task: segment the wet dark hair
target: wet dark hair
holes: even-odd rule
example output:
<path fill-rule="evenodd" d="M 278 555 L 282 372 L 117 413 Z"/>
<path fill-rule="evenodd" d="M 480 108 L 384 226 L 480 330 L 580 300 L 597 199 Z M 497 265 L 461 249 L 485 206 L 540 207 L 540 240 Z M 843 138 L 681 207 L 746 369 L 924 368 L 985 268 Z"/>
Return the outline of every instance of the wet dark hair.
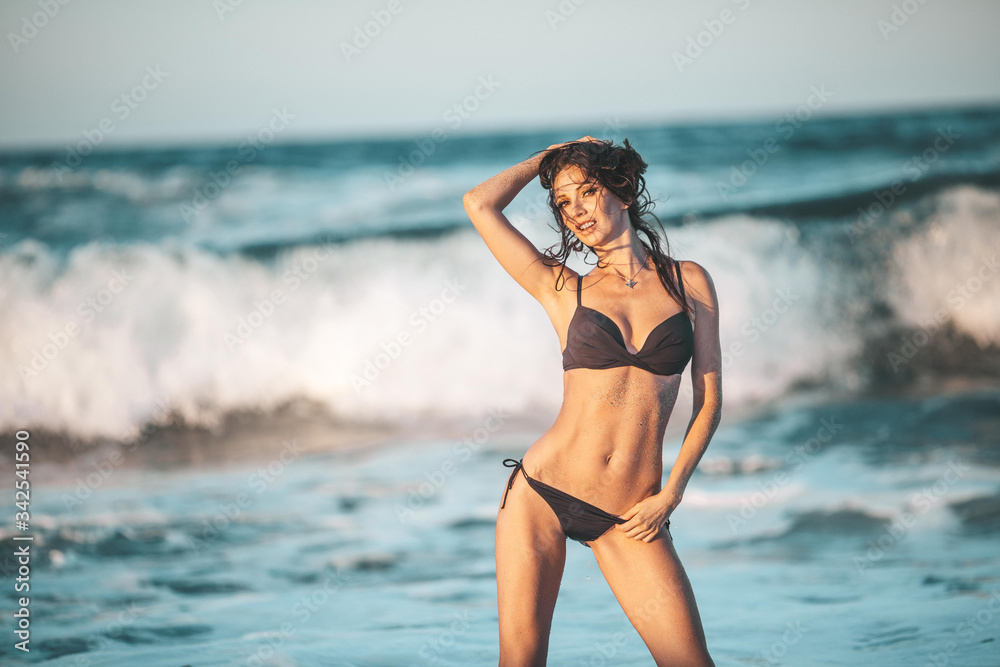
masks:
<path fill-rule="evenodd" d="M 553 183 L 558 174 L 567 168 L 577 166 L 589 181 L 598 183 L 626 204 L 630 223 L 640 243 L 652 259 L 661 283 L 670 295 L 680 303 L 690 318 L 691 310 L 678 288 L 673 270 L 674 259 L 670 257 L 670 248 L 663 225 L 651 211 L 653 203 L 648 194 L 643 175 L 648 165 L 626 139 L 621 147 L 609 141 L 585 141 L 571 142 L 547 153 L 539 163 L 539 177 L 541 184 L 548 192 L 548 203 L 559 226 L 555 229 L 561 234 L 561 242 L 543 250 L 543 263 L 548 266 L 562 266 L 556 281 L 557 291 L 565 283 L 564 272 L 566 260 L 571 252 L 584 252 L 584 262 L 594 249 L 584 244 L 564 222 L 561 211 L 556 204 Z M 663 235 L 661 239 L 646 216 L 655 220 Z M 599 257 L 595 265 L 601 269 Z"/>

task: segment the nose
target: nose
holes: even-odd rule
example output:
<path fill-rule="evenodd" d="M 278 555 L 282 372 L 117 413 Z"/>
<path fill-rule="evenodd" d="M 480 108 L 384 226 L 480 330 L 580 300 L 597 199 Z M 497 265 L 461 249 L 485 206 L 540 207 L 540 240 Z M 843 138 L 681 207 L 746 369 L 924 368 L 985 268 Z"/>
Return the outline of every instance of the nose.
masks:
<path fill-rule="evenodd" d="M 579 199 L 571 201 L 568 207 L 570 214 L 574 219 L 579 217 L 585 214 L 586 210 L 582 203 Z"/>

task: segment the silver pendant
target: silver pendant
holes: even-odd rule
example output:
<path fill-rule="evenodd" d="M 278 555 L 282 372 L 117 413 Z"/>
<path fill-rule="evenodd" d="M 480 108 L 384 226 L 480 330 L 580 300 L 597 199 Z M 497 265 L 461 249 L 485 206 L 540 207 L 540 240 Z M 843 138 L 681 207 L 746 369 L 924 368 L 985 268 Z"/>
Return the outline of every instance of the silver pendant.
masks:
<path fill-rule="evenodd" d="M 630 288 L 634 288 L 634 286 L 638 283 L 633 280 L 629 279 L 624 283 Z"/>

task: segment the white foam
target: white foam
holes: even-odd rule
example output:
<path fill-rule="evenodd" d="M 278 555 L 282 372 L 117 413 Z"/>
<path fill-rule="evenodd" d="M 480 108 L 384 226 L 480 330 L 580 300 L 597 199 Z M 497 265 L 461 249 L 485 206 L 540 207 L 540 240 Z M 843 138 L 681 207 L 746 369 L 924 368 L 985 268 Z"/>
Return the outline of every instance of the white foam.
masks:
<path fill-rule="evenodd" d="M 1000 270 L 997 262 L 1000 249 L 1000 195 L 969 186 L 951 188 L 940 194 L 936 202 L 936 214 L 925 228 L 896 242 L 894 249 L 894 287 L 889 294 L 900 319 L 911 327 L 924 329 L 929 333 L 939 326 L 933 323 L 950 320 L 958 330 L 973 338 L 981 348 L 1000 344 Z"/>
<path fill-rule="evenodd" d="M 434 240 L 404 241 L 382 238 L 344 245 L 290 249 L 268 264 L 240 256 L 222 256 L 174 243 L 112 247 L 94 244 L 74 248 L 63 265 L 44 245 L 26 240 L 0 256 L 0 362 L 9 372 L 0 377 L 0 427 L 11 429 L 41 425 L 90 437 L 126 438 L 147 422 L 161 420 L 172 410 L 189 423 L 212 426 L 233 409 L 270 409 L 299 398 L 315 400 L 337 415 L 394 421 L 432 416 L 478 416 L 493 408 L 555 415 L 561 402 L 562 382 L 558 338 L 543 308 L 506 274 L 473 229 Z M 733 215 L 721 220 L 670 230 L 674 256 L 697 261 L 711 273 L 719 297 L 726 405 L 732 407 L 770 401 L 806 380 L 832 388 L 852 388 L 858 374 L 851 361 L 865 342 L 849 318 L 831 306 L 852 277 L 847 271 L 830 276 L 830 267 L 800 244 L 792 224 Z M 935 284 L 945 275 L 958 280 L 966 257 L 980 257 L 991 238 L 987 217 L 957 215 L 942 247 L 932 232 L 899 244 L 916 259 L 904 263 L 907 294 L 898 296 L 908 317 L 919 319 L 919 303 L 947 298 Z M 993 281 L 956 316 L 965 328 L 988 342 L 1000 314 L 992 304 L 1000 282 Z M 553 243 L 554 235 L 540 218 L 524 225 L 525 234 L 540 247 Z M 981 193 L 958 191 L 957 199 L 969 209 L 996 203 Z M 111 298 L 89 322 L 85 298 Z M 114 273 L 124 271 L 131 282 L 118 294 L 110 293 Z M 296 283 L 291 272 L 298 264 L 307 278 Z M 275 290 L 281 290 L 283 304 L 267 305 Z M 241 320 L 251 326 L 246 341 L 237 330 Z M 71 323 L 80 327 L 75 337 L 60 335 Z M 450 280 L 460 285 L 457 297 L 446 289 Z M 572 268 L 589 270 L 575 257 Z M 30 373 L 32 360 L 45 368 Z"/>

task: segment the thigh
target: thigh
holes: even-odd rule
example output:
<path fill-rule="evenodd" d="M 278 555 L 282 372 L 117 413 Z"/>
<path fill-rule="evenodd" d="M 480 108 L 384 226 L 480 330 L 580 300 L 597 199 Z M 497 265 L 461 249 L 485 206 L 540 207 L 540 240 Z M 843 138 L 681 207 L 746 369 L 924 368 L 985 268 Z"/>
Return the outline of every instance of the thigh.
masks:
<path fill-rule="evenodd" d="M 678 557 L 671 538 L 665 528 L 653 541 L 648 543 L 626 537 L 619 527 L 615 527 L 590 544 L 596 559 L 617 600 L 651 652 L 657 665 L 697 666 L 701 667 L 714 664 L 709 656 L 702 624 L 690 582 Z"/>
<path fill-rule="evenodd" d="M 496 556 L 501 665 L 544 665 L 552 617 L 565 562 L 566 538 L 553 511 L 519 473 L 507 496 L 505 507 L 498 512 L 497 519 L 495 552 Z"/>

